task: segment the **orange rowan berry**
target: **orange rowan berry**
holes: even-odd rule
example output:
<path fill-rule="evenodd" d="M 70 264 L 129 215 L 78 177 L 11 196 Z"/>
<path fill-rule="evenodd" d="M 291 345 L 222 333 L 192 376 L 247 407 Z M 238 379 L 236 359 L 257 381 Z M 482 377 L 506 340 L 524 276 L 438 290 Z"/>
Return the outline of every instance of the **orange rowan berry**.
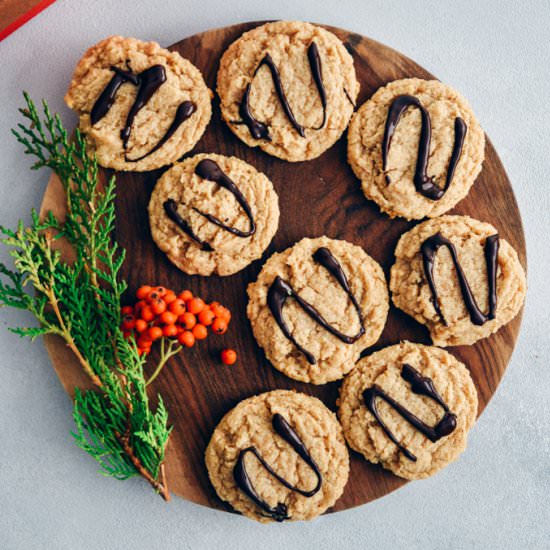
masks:
<path fill-rule="evenodd" d="M 187 312 L 178 318 L 179 323 L 185 328 L 185 329 L 190 330 L 196 325 L 197 321 L 196 316 L 191 313 Z"/>
<path fill-rule="evenodd" d="M 224 334 L 227 330 L 228 326 L 227 322 L 224 319 L 220 318 L 216 318 L 213 322 L 211 326 L 212 329 L 215 333 L 220 335 Z"/>
<path fill-rule="evenodd" d="M 205 305 L 204 301 L 200 298 L 192 298 L 192 299 L 186 302 L 186 307 L 189 312 L 194 314 L 198 314 L 204 309 Z"/>
<path fill-rule="evenodd" d="M 191 347 L 193 346 L 195 342 L 195 338 L 192 332 L 190 331 L 183 331 L 178 337 L 178 342 L 183 345 L 187 347 Z"/>
<path fill-rule="evenodd" d="M 198 324 L 193 327 L 192 333 L 196 340 L 201 340 L 206 338 L 208 334 L 207 329 L 204 325 L 200 324 Z"/>
<path fill-rule="evenodd" d="M 164 311 L 160 316 L 160 318 L 161 322 L 167 325 L 172 325 L 177 322 L 178 316 L 173 313 L 169 311 Z"/>
<path fill-rule="evenodd" d="M 168 337 L 173 337 L 177 336 L 178 332 L 178 331 L 177 327 L 173 324 L 168 324 L 163 327 L 162 332 L 163 336 Z"/>
<path fill-rule="evenodd" d="M 136 297 L 140 300 L 145 299 L 151 291 L 153 287 L 146 285 L 139 287 L 136 293 Z"/>
<path fill-rule="evenodd" d="M 137 319 L 135 325 L 135 330 L 139 333 L 141 333 L 145 331 L 148 327 L 148 325 L 146 321 L 142 319 Z"/>
<path fill-rule="evenodd" d="M 213 312 L 209 309 L 204 309 L 198 314 L 198 319 L 200 323 L 206 326 L 210 326 L 213 322 L 215 318 L 215 316 Z"/>
<path fill-rule="evenodd" d="M 188 290 L 184 290 L 178 295 L 178 299 L 179 298 L 185 302 L 192 299 L 193 298 L 193 294 Z"/>
<path fill-rule="evenodd" d="M 174 313 L 174 314 L 179 316 L 184 314 L 186 310 L 186 306 L 184 300 L 180 298 L 176 298 L 175 300 L 170 303 L 169 308 L 170 312 Z"/>
<path fill-rule="evenodd" d="M 161 328 L 159 327 L 153 326 L 148 329 L 147 333 L 150 339 L 154 341 L 162 337 L 163 336 L 163 332 Z"/>
<path fill-rule="evenodd" d="M 222 362 L 226 365 L 232 365 L 236 362 L 237 358 L 237 352 L 231 349 L 224 349 L 221 353 L 221 358 Z"/>

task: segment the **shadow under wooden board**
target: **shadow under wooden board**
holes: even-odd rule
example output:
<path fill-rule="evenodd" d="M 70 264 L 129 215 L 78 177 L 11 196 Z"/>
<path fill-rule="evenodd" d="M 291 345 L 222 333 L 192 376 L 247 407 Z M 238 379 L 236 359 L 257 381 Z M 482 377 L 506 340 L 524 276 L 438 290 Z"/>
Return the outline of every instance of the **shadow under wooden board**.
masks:
<path fill-rule="evenodd" d="M 360 245 L 382 265 L 387 276 L 394 259 L 393 253 L 398 237 L 414 225 L 401 219 L 392 220 L 381 214 L 375 204 L 366 200 L 355 177 L 346 162 L 346 135 L 319 158 L 310 162 L 288 163 L 269 156 L 240 142 L 221 120 L 218 103 L 215 98 L 213 118 L 204 135 L 192 153 L 213 152 L 240 157 L 266 174 L 273 182 L 279 196 L 281 216 L 279 229 L 264 257 L 237 274 L 226 278 L 189 276 L 177 270 L 155 246 L 150 236 L 147 207 L 151 192 L 162 171 L 117 174 L 117 217 L 116 238 L 128 252 L 123 274 L 129 285 L 128 301 L 140 284 L 160 284 L 175 289 L 187 288 L 208 300 L 220 300 L 234 312 L 229 332 L 221 337 L 212 336 L 198 345 L 181 353 L 168 364 L 153 385 L 151 396 L 162 393 L 174 428 L 167 454 L 166 467 L 171 492 L 191 501 L 216 508 L 227 509 L 217 497 L 208 479 L 203 456 L 212 431 L 223 415 L 244 398 L 273 389 L 293 389 L 318 397 L 334 411 L 340 382 L 319 386 L 293 381 L 272 368 L 255 342 L 245 313 L 247 284 L 256 279 L 264 260 L 274 252 L 282 250 L 304 237 L 326 236 L 347 240 Z M 520 215 L 510 183 L 491 142 L 487 139 L 483 169 L 469 195 L 452 211 L 492 223 L 518 252 L 521 262 L 525 266 L 525 243 Z M 431 74 L 403 55 L 370 39 L 340 29 L 326 27 L 339 37 L 353 56 L 361 89 L 358 99 L 359 106 L 380 87 L 390 81 L 407 77 L 434 78 Z M 481 413 L 494 393 L 505 370 L 515 344 L 521 321 L 521 315 L 492 336 L 472 346 L 454 347 L 449 350 L 469 367 L 478 391 Z M 225 48 L 242 33 L 260 23 L 246 23 L 205 32 L 185 39 L 169 48 L 193 62 L 202 72 L 209 87 L 214 91 L 219 59 Z M 374 500 L 407 483 L 351 451 L 350 482 L 332 511 L 342 510 Z M 376 349 L 405 339 L 423 343 L 430 343 L 426 329 L 392 306 L 387 323 Z M 86 386 L 87 382 L 70 353 L 59 340 L 51 337 L 45 341 L 54 366 L 66 390 L 72 394 L 75 385 Z M 42 209 L 63 213 L 64 204 L 60 184 L 53 177 L 45 193 Z M 230 368 L 219 363 L 219 350 L 226 346 L 236 349 L 240 360 Z"/>

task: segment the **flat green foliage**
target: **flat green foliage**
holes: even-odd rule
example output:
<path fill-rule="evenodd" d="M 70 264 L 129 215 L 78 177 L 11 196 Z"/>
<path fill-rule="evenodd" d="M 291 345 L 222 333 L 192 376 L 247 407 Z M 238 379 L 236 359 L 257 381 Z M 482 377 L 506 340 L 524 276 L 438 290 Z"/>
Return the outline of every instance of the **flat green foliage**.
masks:
<path fill-rule="evenodd" d="M 1 242 L 8 248 L 14 264 L 13 270 L 0 263 L 0 305 L 27 310 L 38 320 L 38 326 L 11 329 L 14 333 L 32 338 L 47 334 L 58 335 L 78 350 L 83 367 L 96 383 L 96 390 L 76 390 L 74 403 L 75 437 L 77 445 L 97 460 L 103 474 L 120 479 L 126 479 L 139 473 L 121 441 L 128 442 L 134 456 L 157 482 L 171 428 L 167 424 L 167 413 L 160 395 L 156 409 L 152 409 L 147 396 L 143 365 L 134 341 L 125 339 L 120 329 L 121 320 L 120 303 L 127 284 L 119 278 L 124 259 L 124 252 L 113 239 L 115 219 L 115 181 L 113 177 L 102 189 L 98 182 L 98 167 L 96 159 L 87 154 L 85 142 L 78 129 L 74 140 L 70 140 L 58 115 L 51 114 L 44 100 L 42 116 L 28 95 L 24 93 L 26 108 L 20 110 L 25 120 L 13 133 L 28 154 L 36 159 L 33 169 L 48 167 L 58 175 L 66 194 L 67 218 L 61 222 L 51 212 L 41 221 L 36 211 L 32 212 L 30 225 L 26 227 L 21 221 L 14 231 L 0 226 Z M 75 260 L 65 261 L 52 244 L 61 237 L 66 238 L 74 250 Z"/>

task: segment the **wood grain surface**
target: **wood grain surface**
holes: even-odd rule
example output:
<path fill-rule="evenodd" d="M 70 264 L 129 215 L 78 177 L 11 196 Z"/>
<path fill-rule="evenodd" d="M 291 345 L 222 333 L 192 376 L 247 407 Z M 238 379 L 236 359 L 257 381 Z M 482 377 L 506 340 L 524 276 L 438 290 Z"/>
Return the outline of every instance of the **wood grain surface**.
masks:
<path fill-rule="evenodd" d="M 226 278 L 189 276 L 177 270 L 153 244 L 148 224 L 147 205 L 151 192 L 162 170 L 141 174 L 131 173 L 117 174 L 117 220 L 116 239 L 128 251 L 123 273 L 129 284 L 128 301 L 141 284 L 160 284 L 175 289 L 188 288 L 207 300 L 219 300 L 233 311 L 233 319 L 229 331 L 222 337 L 212 336 L 172 360 L 152 386 L 151 397 L 160 392 L 165 400 L 174 429 L 168 449 L 166 466 L 170 489 L 173 493 L 191 501 L 217 508 L 228 509 L 217 497 L 208 479 L 202 456 L 213 429 L 225 413 L 243 399 L 258 393 L 280 388 L 294 389 L 320 398 L 334 411 L 339 382 L 316 386 L 291 380 L 271 367 L 255 342 L 245 313 L 247 284 L 256 279 L 264 260 L 274 252 L 283 250 L 304 237 L 326 236 L 345 239 L 360 245 L 382 265 L 387 276 L 394 259 L 393 252 L 399 236 L 414 225 L 403 220 L 393 220 L 381 214 L 375 204 L 366 200 L 346 160 L 346 136 L 317 160 L 291 164 L 269 156 L 240 142 L 221 121 L 218 102 L 215 98 L 212 121 L 192 154 L 200 152 L 213 152 L 240 157 L 269 176 L 279 196 L 281 215 L 279 230 L 264 257 L 237 274 Z M 471 216 L 493 224 L 518 252 L 522 265 L 526 262 L 524 237 L 520 215 L 510 183 L 491 141 L 487 139 L 483 169 L 469 195 L 451 212 Z M 392 80 L 408 77 L 433 78 L 428 72 L 403 55 L 368 38 L 339 29 L 327 27 L 339 37 L 353 56 L 361 89 L 358 100 L 359 106 L 381 86 Z M 521 320 L 520 316 L 492 336 L 473 345 L 448 349 L 469 367 L 478 391 L 481 413 L 497 388 L 513 351 Z M 402 486 L 406 481 L 366 461 L 350 450 L 351 462 L 350 480 L 343 495 L 331 511 L 342 510 L 374 500 Z M 210 88 L 214 90 L 219 58 L 228 45 L 243 32 L 260 23 L 247 23 L 209 31 L 185 39 L 169 48 L 194 62 L 203 73 Z M 374 350 L 406 339 L 429 344 L 428 330 L 392 306 L 382 335 Z M 51 337 L 45 341 L 54 366 L 66 390 L 72 395 L 75 385 L 86 386 L 87 382 L 69 352 L 59 340 Z M 59 182 L 53 177 L 45 194 L 42 210 L 52 209 L 62 215 L 64 206 Z M 226 346 L 235 348 L 239 356 L 238 363 L 231 367 L 221 365 L 218 359 L 219 351 Z"/>

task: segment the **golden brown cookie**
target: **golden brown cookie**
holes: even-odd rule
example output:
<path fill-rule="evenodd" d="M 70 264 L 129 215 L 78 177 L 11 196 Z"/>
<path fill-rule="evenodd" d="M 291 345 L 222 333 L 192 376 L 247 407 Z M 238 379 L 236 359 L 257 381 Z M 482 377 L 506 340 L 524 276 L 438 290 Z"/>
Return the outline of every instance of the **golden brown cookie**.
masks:
<path fill-rule="evenodd" d="M 393 217 L 398 216 L 410 219 L 439 216 L 450 209 L 466 196 L 480 171 L 484 157 L 484 133 L 466 100 L 450 87 L 438 81 L 412 78 L 392 82 L 378 90 L 354 115 L 348 131 L 348 161 L 362 185 L 366 197 L 376 202 L 382 211 Z"/>
<path fill-rule="evenodd" d="M 440 346 L 469 345 L 492 334 L 515 317 L 521 309 L 526 294 L 526 283 L 525 274 L 516 252 L 507 241 L 498 237 L 498 231 L 489 224 L 464 216 L 445 216 L 419 224 L 401 237 L 395 251 L 396 262 L 391 269 L 390 287 L 394 304 L 420 322 L 428 327 L 433 343 Z"/>
<path fill-rule="evenodd" d="M 222 115 L 232 131 L 250 147 L 258 146 L 267 153 L 288 161 L 302 161 L 316 158 L 335 143 L 348 125 L 359 89 L 352 58 L 338 38 L 326 29 L 303 22 L 291 21 L 279 21 L 262 25 L 247 32 L 230 45 L 222 57 L 217 79 L 217 90 L 220 97 Z"/>
<path fill-rule="evenodd" d="M 321 514 L 341 496 L 348 478 L 349 458 L 341 427 L 334 415 L 319 399 L 292 391 L 276 390 L 244 400 L 227 413 L 215 429 L 205 455 L 209 477 L 218 495 L 235 509 L 248 517 L 261 522 L 311 519 Z"/>
<path fill-rule="evenodd" d="M 157 183 L 151 197 L 148 209 L 152 236 L 157 245 L 179 269 L 189 274 L 212 275 L 230 275 L 237 272 L 262 255 L 277 230 L 279 217 L 278 198 L 269 179 L 250 165 L 238 158 L 212 154 L 199 154 L 176 164 L 163 174 Z"/>
<path fill-rule="evenodd" d="M 249 303 L 247 310 L 255 338 L 274 367 L 293 379 L 316 384 L 322 384 L 341 378 L 353 368 L 362 351 L 377 341 L 385 324 L 388 311 L 388 293 L 384 274 L 380 265 L 361 248 L 348 242 L 321 237 L 314 239 L 303 239 L 290 248 L 269 258 L 263 267 L 256 282 L 248 286 Z"/>
<path fill-rule="evenodd" d="M 367 460 L 377 463 L 406 479 L 421 479 L 432 475 L 456 459 L 465 450 L 468 432 L 475 422 L 478 404 L 477 393 L 468 369 L 452 355 L 442 349 L 406 342 L 383 349 L 360 360 L 356 368 L 346 377 L 340 390 L 338 415 L 349 446 L 364 455 Z"/>
<path fill-rule="evenodd" d="M 193 64 L 176 53 L 162 48 L 155 42 L 143 42 L 133 38 L 111 36 L 90 48 L 78 63 L 65 98 L 67 105 L 79 114 L 79 128 L 85 134 L 90 153 L 95 153 L 101 166 L 123 171 L 147 171 L 172 163 L 194 147 L 202 135 L 211 117 L 211 94 L 200 72 Z"/>

